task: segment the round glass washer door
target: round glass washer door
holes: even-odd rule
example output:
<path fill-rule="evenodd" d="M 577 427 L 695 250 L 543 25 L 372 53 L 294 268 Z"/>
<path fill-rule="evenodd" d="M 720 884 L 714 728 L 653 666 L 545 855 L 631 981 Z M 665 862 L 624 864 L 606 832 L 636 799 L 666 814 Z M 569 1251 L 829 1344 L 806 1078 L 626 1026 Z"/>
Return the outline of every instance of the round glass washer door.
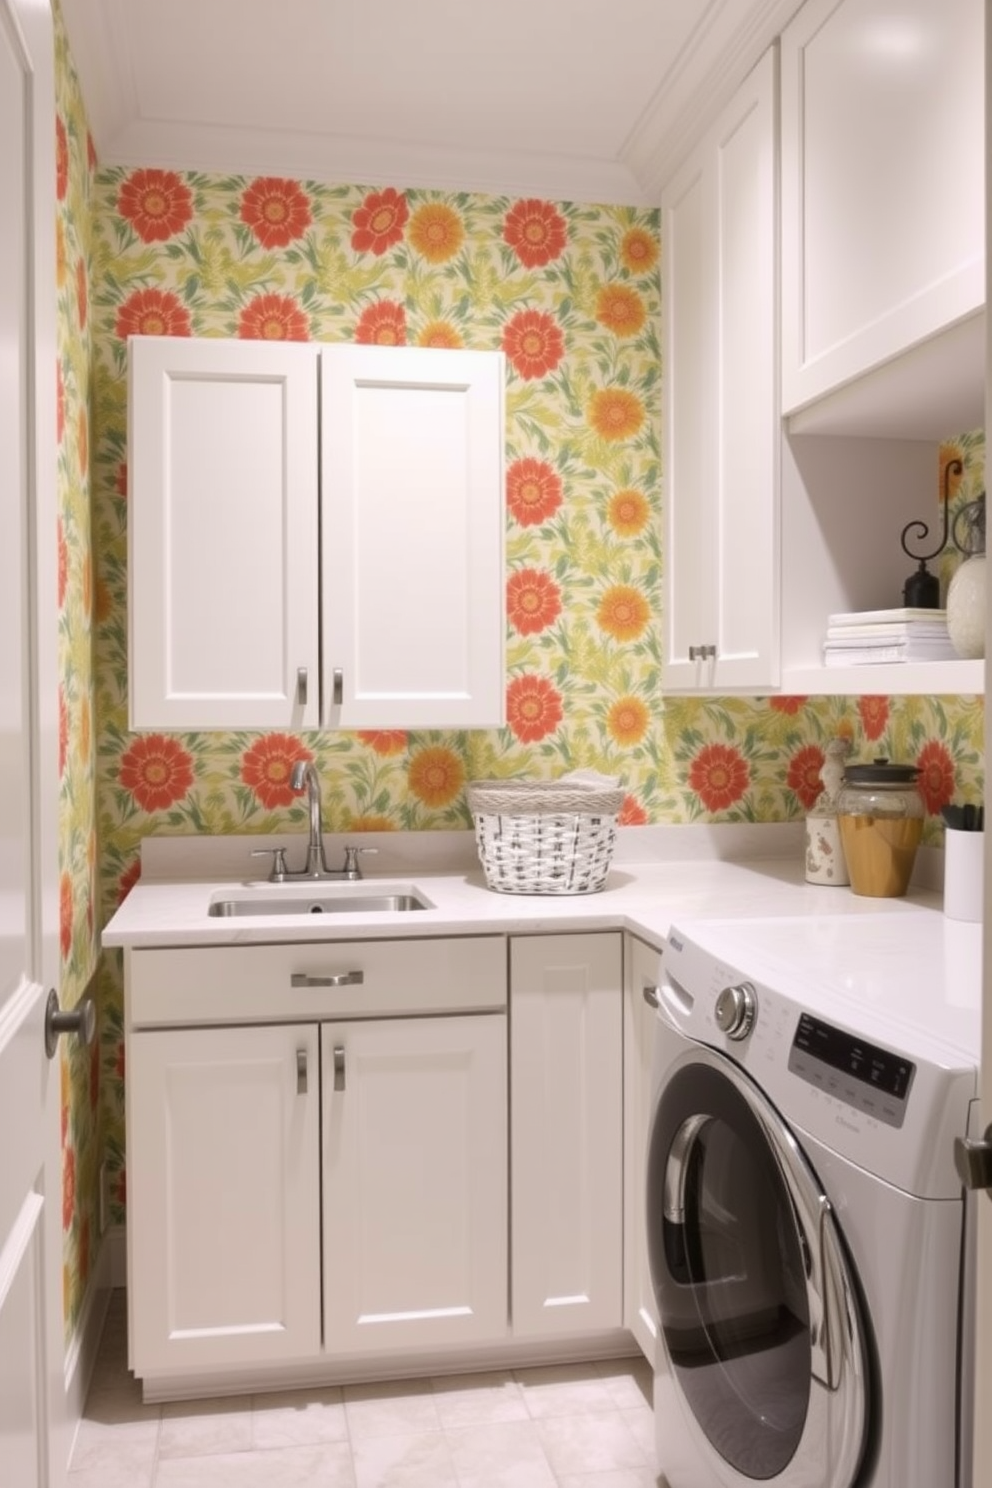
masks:
<path fill-rule="evenodd" d="M 864 1450 L 868 1409 L 866 1337 L 857 1294 L 829 1201 L 784 1122 L 743 1070 L 719 1052 L 699 1046 L 674 1061 L 653 1115 L 648 1154 L 648 1243 L 651 1274 L 668 1360 L 692 1423 L 713 1452 L 724 1483 L 795 1482 L 822 1488 L 851 1488 Z"/>

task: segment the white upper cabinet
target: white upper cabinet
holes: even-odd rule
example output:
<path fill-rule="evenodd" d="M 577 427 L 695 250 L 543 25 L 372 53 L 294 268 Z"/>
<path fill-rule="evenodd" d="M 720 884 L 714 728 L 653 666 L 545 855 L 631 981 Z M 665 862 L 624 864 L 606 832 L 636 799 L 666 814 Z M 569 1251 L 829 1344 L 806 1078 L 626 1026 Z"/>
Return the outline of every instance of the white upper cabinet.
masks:
<path fill-rule="evenodd" d="M 764 57 L 663 194 L 665 435 L 665 689 L 671 691 L 761 689 L 778 685 L 778 575 L 777 236 L 776 53 Z"/>
<path fill-rule="evenodd" d="M 129 344 L 129 709 L 132 728 L 188 729 L 316 726 L 319 718 L 317 380 L 318 348 L 300 344 L 137 337 Z"/>
<path fill-rule="evenodd" d="M 793 428 L 808 431 L 937 438 L 984 423 L 984 156 L 983 5 L 970 0 L 809 0 L 782 37 L 783 411 L 789 416 L 841 388 L 845 394 L 793 421 Z"/>
<path fill-rule="evenodd" d="M 325 349 L 322 359 L 322 540 L 324 665 L 323 720 L 332 727 L 497 728 L 504 720 L 504 532 L 502 484 L 504 370 L 501 353 L 347 345 Z"/>
<path fill-rule="evenodd" d="M 138 337 L 130 342 L 129 680 L 131 728 L 495 728 L 504 722 L 503 394 L 504 358 L 497 352 Z"/>

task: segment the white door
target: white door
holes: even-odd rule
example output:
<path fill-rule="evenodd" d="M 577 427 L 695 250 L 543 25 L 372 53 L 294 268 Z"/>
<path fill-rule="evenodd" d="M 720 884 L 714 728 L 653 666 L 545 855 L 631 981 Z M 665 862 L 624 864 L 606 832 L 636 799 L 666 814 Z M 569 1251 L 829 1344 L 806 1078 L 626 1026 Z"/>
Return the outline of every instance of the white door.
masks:
<path fill-rule="evenodd" d="M 306 344 L 134 336 L 129 342 L 129 711 L 133 729 L 314 728 L 318 720 L 318 507 L 317 348 Z"/>
<path fill-rule="evenodd" d="M 0 374 L 0 739 L 0 1296 L 0 1482 L 23 1488 L 58 1488 L 65 1480 L 69 1443 L 63 1366 L 61 1188 L 58 1063 L 47 1059 L 43 1033 L 46 993 L 58 979 L 56 564 L 54 375 L 55 371 L 55 174 L 52 33 L 49 9 L 33 0 L 0 0 Z"/>
<path fill-rule="evenodd" d="M 321 350 L 321 484 L 324 719 L 326 726 L 346 728 L 490 728 L 504 723 L 504 356 L 496 352 L 335 344 Z"/>
<path fill-rule="evenodd" d="M 322 1024 L 322 1139 L 325 1348 L 328 1355 L 492 1343 L 505 1337 L 507 1326 L 506 1017 L 500 1014 Z"/>
<path fill-rule="evenodd" d="M 316 1024 L 145 1030 L 132 1033 L 127 1043 L 129 1187 L 128 1260 L 131 1366 L 139 1377 L 317 1357 L 320 1349 L 319 1048 Z"/>
<path fill-rule="evenodd" d="M 623 1241 L 622 938 L 620 932 L 513 937 L 510 970 L 511 1104 L 512 1325 L 515 1337 L 549 1337 L 619 1328 L 622 1324 Z"/>
<path fill-rule="evenodd" d="M 648 1257 L 646 1222 L 646 1184 L 648 1137 L 651 1110 L 654 1037 L 657 1020 L 657 990 L 661 975 L 662 952 L 629 935 L 625 942 L 624 1039 L 624 1322 L 650 1363 L 655 1363 L 658 1334 L 658 1321 Z"/>

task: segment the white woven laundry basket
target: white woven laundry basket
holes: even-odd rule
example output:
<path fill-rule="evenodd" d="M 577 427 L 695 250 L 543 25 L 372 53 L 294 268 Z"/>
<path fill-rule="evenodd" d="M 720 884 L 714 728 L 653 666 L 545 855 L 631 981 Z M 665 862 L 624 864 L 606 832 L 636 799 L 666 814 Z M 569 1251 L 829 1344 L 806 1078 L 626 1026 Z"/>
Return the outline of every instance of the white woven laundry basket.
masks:
<path fill-rule="evenodd" d="M 474 817 L 477 846 L 488 886 L 499 892 L 527 894 L 579 894 L 599 891 L 605 883 L 615 846 L 617 818 L 624 796 L 623 789 L 584 785 L 567 779 L 556 781 L 485 780 L 470 783 L 465 790 Z"/>

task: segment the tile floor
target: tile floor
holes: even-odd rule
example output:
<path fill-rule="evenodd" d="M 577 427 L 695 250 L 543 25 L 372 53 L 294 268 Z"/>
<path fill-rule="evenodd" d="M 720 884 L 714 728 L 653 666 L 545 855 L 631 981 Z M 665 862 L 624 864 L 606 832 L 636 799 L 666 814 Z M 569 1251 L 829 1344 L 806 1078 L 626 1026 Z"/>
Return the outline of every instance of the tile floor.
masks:
<path fill-rule="evenodd" d="M 650 1372 L 642 1359 L 560 1366 L 202 1401 L 143 1405 L 139 1388 L 126 1370 L 126 1327 L 123 1292 L 114 1294 L 71 1466 L 69 1488 L 656 1488 Z"/>

